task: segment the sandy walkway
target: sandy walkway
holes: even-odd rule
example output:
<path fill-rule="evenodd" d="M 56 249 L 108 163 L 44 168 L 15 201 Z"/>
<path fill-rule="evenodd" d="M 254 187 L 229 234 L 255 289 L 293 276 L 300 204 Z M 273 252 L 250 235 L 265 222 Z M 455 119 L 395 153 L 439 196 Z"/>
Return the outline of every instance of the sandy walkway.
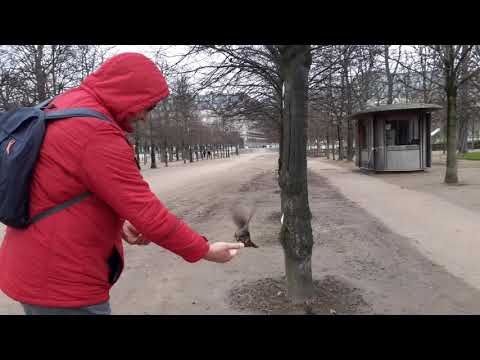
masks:
<path fill-rule="evenodd" d="M 394 232 L 409 238 L 417 246 L 420 251 L 434 262 L 445 267 L 451 273 L 463 279 L 476 288 L 480 288 L 480 243 L 478 236 L 480 229 L 479 213 L 455 204 L 443 198 L 424 192 L 411 190 L 401 186 L 384 181 L 381 176 L 375 177 L 352 171 L 318 159 L 309 160 L 309 167 L 318 174 L 324 176 L 348 198 L 384 223 Z"/>

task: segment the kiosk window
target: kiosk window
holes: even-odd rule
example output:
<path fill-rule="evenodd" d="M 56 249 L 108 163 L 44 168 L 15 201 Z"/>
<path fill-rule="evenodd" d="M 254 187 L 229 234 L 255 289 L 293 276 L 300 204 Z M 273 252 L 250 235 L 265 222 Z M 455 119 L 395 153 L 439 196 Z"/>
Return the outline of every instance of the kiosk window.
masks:
<path fill-rule="evenodd" d="M 387 146 L 406 145 L 419 145 L 419 140 L 418 121 L 410 120 L 393 120 L 391 121 L 386 121 L 385 126 L 386 136 L 386 140 Z"/>

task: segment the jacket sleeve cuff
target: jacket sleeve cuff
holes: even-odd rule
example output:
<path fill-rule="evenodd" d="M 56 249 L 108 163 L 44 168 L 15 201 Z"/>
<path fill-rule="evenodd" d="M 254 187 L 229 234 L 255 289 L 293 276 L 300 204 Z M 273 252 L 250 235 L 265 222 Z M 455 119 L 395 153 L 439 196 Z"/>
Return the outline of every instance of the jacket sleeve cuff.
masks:
<path fill-rule="evenodd" d="M 197 262 L 205 257 L 208 252 L 210 247 L 208 241 L 205 237 L 201 236 L 200 237 L 199 244 L 194 250 L 183 256 L 184 259 L 188 262 L 193 263 Z"/>
<path fill-rule="evenodd" d="M 202 236 L 191 229 L 184 222 L 179 222 L 179 225 L 176 230 L 157 244 L 178 255 L 188 262 L 193 263 L 198 261 L 205 257 L 209 250 L 208 238 Z"/>

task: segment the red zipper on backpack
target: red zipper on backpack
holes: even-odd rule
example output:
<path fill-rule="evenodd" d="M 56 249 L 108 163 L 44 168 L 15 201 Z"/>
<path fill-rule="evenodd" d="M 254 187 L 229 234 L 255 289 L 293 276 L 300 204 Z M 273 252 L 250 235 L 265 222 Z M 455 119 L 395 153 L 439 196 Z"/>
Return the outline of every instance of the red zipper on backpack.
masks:
<path fill-rule="evenodd" d="M 8 154 L 6 155 L 10 155 L 11 149 L 16 142 L 16 140 L 15 139 L 11 139 L 8 143 L 5 149 L 5 152 Z"/>

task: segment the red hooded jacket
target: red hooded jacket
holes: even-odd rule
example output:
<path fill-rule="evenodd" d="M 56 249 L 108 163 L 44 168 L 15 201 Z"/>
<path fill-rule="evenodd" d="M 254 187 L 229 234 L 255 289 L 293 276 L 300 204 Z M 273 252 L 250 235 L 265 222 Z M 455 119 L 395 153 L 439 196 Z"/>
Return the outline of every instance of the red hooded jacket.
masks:
<path fill-rule="evenodd" d="M 123 269 L 123 246 L 121 238 L 123 219 L 129 220 L 144 237 L 193 263 L 203 258 L 210 248 L 206 239 L 192 230 L 167 209 L 152 192 L 142 177 L 135 162 L 133 149 L 126 140 L 124 131 L 132 130 L 126 119 L 132 115 L 151 107 L 169 95 L 168 87 L 163 76 L 154 63 L 141 54 L 125 53 L 113 57 L 104 63 L 97 71 L 86 78 L 80 86 L 55 98 L 51 106 L 52 110 L 76 107 L 87 107 L 103 114 L 112 119 L 112 123 L 90 118 L 75 118 L 56 121 L 48 126 L 32 182 L 30 212 L 32 216 L 89 190 L 93 195 L 82 201 L 42 220 L 23 230 L 8 228 L 0 250 L 0 289 L 15 300 L 35 305 L 57 307 L 83 307 L 109 300 L 109 291 Z"/>

